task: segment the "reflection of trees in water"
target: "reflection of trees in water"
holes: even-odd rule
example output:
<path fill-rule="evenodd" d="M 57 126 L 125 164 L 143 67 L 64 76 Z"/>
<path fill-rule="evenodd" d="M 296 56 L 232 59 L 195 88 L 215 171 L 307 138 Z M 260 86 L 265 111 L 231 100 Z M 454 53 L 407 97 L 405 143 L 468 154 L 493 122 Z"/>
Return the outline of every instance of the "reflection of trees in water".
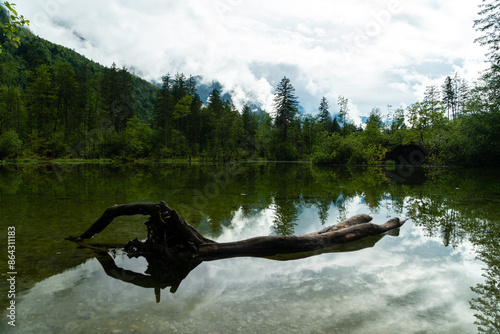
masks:
<path fill-rule="evenodd" d="M 480 332 L 489 333 L 500 333 L 500 225 L 497 221 L 486 219 L 479 219 L 479 217 L 470 221 L 469 226 L 475 226 L 475 231 L 470 240 L 475 244 L 478 251 L 478 258 L 488 266 L 484 270 L 483 276 L 485 279 L 484 283 L 480 283 L 471 288 L 478 296 L 471 301 L 471 308 L 477 312 L 475 315 L 477 319 L 476 323 Z"/>
<path fill-rule="evenodd" d="M 332 204 L 332 200 L 328 199 L 321 199 L 323 200 L 318 200 L 315 204 L 318 210 L 318 215 L 322 225 L 325 225 L 327 221 L 328 217 L 328 211 L 329 211 Z"/>
<path fill-rule="evenodd" d="M 414 217 L 414 221 L 417 225 L 424 226 L 429 237 L 440 236 L 443 241 L 443 243 L 446 247 L 451 246 L 453 247 L 460 244 L 467 239 L 468 232 L 459 224 L 466 219 L 457 209 L 450 207 L 446 200 L 442 202 L 440 199 L 424 198 L 419 198 L 413 197 L 408 200 L 407 206 L 409 215 Z"/>
<path fill-rule="evenodd" d="M 477 319 L 476 323 L 480 332 L 487 333 L 498 333 L 500 330 L 500 254 L 499 245 L 497 244 L 492 247 L 484 247 L 484 249 L 480 251 L 479 259 L 486 263 L 487 267 L 483 275 L 486 281 L 471 288 L 478 296 L 471 301 L 471 308 L 479 313 L 474 314 Z M 500 236 L 497 234 L 497 241 Z"/>
<path fill-rule="evenodd" d="M 286 197 L 278 197 L 280 198 L 275 198 L 275 202 L 272 206 L 274 207 L 275 211 L 273 218 L 273 229 L 277 235 L 288 236 L 295 234 L 295 228 L 297 224 L 296 222 L 298 218 L 299 211 L 304 205 L 300 198 Z"/>
<path fill-rule="evenodd" d="M 483 274 L 485 281 L 471 288 L 477 295 L 470 303 L 475 314 L 479 332 L 490 333 L 498 333 L 500 329 L 500 227 L 497 214 L 497 209 L 500 202 L 500 195 L 498 191 L 500 187 L 499 177 L 493 172 L 485 175 L 485 171 L 463 170 L 450 171 L 432 170 L 429 181 L 421 185 L 418 192 L 409 193 L 407 204 L 407 209 L 416 224 L 424 227 L 430 236 L 440 236 L 445 246 L 457 246 L 466 241 L 472 242 L 478 252 L 478 259 L 487 264 Z"/>
<path fill-rule="evenodd" d="M 480 258 L 487 266 L 484 272 L 486 281 L 472 289 L 478 294 L 471 305 L 477 311 L 478 324 L 487 330 L 499 332 L 498 310 L 500 273 L 499 260 L 500 238 L 498 212 L 500 201 L 500 176 L 497 171 L 458 169 L 434 169 L 418 170 L 418 174 L 405 180 L 391 178 L 380 168 L 321 167 L 302 164 L 248 163 L 231 166 L 184 164 L 158 165 L 83 165 L 65 166 L 49 165 L 1 166 L 0 171 L 0 191 L 3 203 L 0 212 L 5 217 L 31 217 L 31 208 L 47 208 L 47 199 L 65 199 L 79 220 L 91 220 L 100 213 L 100 206 L 87 205 L 91 201 L 129 202 L 134 199 L 164 199 L 194 226 L 204 232 L 219 233 L 223 226 L 231 222 L 237 210 L 241 209 L 244 216 L 251 216 L 276 204 L 275 233 L 287 235 L 293 234 L 298 215 L 304 207 L 316 207 L 319 220 L 323 223 L 328 220 L 329 209 L 333 207 L 345 217 L 349 202 L 361 196 L 371 213 L 384 208 L 401 216 L 413 216 L 415 224 L 424 227 L 430 236 L 441 236 L 444 245 L 454 247 L 469 239 L 480 251 Z M 53 252 L 51 242 L 44 242 L 39 251 L 24 255 L 33 257 L 33 262 L 49 257 Z M 28 224 L 31 219 L 20 219 L 18 224 Z M 27 254 L 28 247 L 22 247 Z"/>
<path fill-rule="evenodd" d="M 277 235 L 287 236 L 294 235 L 294 230 L 297 223 L 294 222 L 297 220 L 298 214 L 298 209 L 291 209 L 292 207 L 288 205 L 282 206 L 276 205 L 276 212 L 274 216 L 274 224 L 273 229 Z"/>

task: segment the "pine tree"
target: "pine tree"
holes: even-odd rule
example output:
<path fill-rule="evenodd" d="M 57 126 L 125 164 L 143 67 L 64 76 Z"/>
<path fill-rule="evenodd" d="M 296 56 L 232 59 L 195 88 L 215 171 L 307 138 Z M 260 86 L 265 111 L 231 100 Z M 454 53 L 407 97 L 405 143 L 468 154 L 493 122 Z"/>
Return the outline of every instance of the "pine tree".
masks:
<path fill-rule="evenodd" d="M 244 104 L 241 115 L 244 130 L 249 139 L 248 142 L 253 142 L 257 129 L 258 125 L 256 117 L 255 112 L 253 112 L 248 104 Z"/>
<path fill-rule="evenodd" d="M 163 140 L 164 146 L 168 148 L 168 131 L 171 114 L 172 114 L 174 105 L 174 101 L 172 95 L 172 80 L 169 73 L 162 78 L 162 86 L 157 96 L 154 109 L 153 126 L 163 130 Z"/>
<path fill-rule="evenodd" d="M 190 109 L 190 115 L 188 120 L 186 120 L 186 137 L 190 145 L 190 154 L 195 155 L 199 155 L 200 144 L 202 141 L 205 134 L 203 127 L 203 116 L 201 110 L 203 104 L 199 95 L 197 91 L 197 86 L 196 77 L 190 76 L 186 83 L 187 87 L 187 92 L 192 98 Z"/>
<path fill-rule="evenodd" d="M 274 96 L 275 125 L 279 132 L 282 142 L 286 142 L 287 138 L 287 132 L 290 125 L 295 119 L 298 109 L 299 104 L 298 99 L 295 94 L 295 89 L 288 78 L 285 76 L 277 86 Z"/>
<path fill-rule="evenodd" d="M 216 88 L 214 88 L 211 93 L 208 99 L 209 100 L 208 107 L 208 108 L 212 114 L 213 117 L 219 117 L 222 115 L 224 107 L 224 102 L 222 99 L 220 91 Z"/>
<path fill-rule="evenodd" d="M 322 97 L 319 108 L 318 107 L 319 113 L 318 118 L 320 123 L 323 124 L 325 130 L 329 131 L 327 132 L 332 132 L 331 129 L 331 125 L 332 121 L 331 116 L 329 110 L 329 105 L 328 100 L 324 97 Z"/>
<path fill-rule="evenodd" d="M 73 108 L 75 99 L 74 98 L 76 88 L 75 73 L 73 68 L 68 62 L 62 62 L 54 65 L 54 83 L 56 91 L 56 98 L 57 120 L 63 124 L 66 137 L 71 130 L 69 126 L 69 118 L 74 116 Z M 76 121 L 72 123 L 76 126 Z"/>
<path fill-rule="evenodd" d="M 101 89 L 104 102 L 104 108 L 108 111 L 110 119 L 113 123 L 115 131 L 120 132 L 126 127 L 126 121 L 134 115 L 133 106 L 134 103 L 132 93 L 132 80 L 131 75 L 126 68 L 118 69 L 115 63 L 113 63 L 111 68 L 105 68 Z"/>
<path fill-rule="evenodd" d="M 337 119 L 337 117 L 333 117 L 332 125 L 331 128 L 331 132 L 334 133 L 339 133 L 341 132 L 341 128 Z"/>
<path fill-rule="evenodd" d="M 427 86 L 424 96 L 424 101 L 423 101 L 430 113 L 438 112 L 441 110 L 440 93 L 437 87 L 433 85 L 429 86 Z"/>
<path fill-rule="evenodd" d="M 456 106 L 456 99 L 457 99 L 454 80 L 449 76 L 447 76 L 443 85 L 442 86 L 442 103 L 444 107 L 447 112 L 447 117 L 450 118 L 450 111 L 452 111 L 452 115 L 454 118 L 454 113 Z"/>
<path fill-rule="evenodd" d="M 185 75 L 181 73 L 177 73 L 173 81 L 172 90 L 172 94 L 174 99 L 176 103 L 189 94 L 189 84 L 185 77 Z"/>
<path fill-rule="evenodd" d="M 470 95 L 470 89 L 467 80 L 463 79 L 459 79 L 456 83 L 457 89 L 457 113 L 461 114 L 462 113 L 463 113 L 465 107 L 469 99 Z"/>
<path fill-rule="evenodd" d="M 31 99 L 29 120 L 30 130 L 36 129 L 39 135 L 45 136 L 46 140 L 48 138 L 49 130 L 49 123 L 54 120 L 54 93 L 53 91 L 51 70 L 50 66 L 44 64 L 39 66 L 36 70 L 33 81 L 30 86 L 30 95 Z"/>

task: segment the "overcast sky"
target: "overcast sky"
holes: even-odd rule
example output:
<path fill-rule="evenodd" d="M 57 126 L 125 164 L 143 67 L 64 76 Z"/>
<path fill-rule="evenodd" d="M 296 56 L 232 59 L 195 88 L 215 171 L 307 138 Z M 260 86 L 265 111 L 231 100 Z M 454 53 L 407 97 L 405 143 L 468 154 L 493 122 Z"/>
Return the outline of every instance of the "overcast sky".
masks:
<path fill-rule="evenodd" d="M 149 81 L 160 81 L 164 74 L 181 72 L 187 75 L 202 75 L 207 81 L 217 80 L 232 93 L 238 108 L 246 100 L 261 104 L 267 111 L 271 111 L 272 99 L 277 83 L 285 76 L 289 77 L 306 112 L 316 114 L 322 95 L 328 99 L 333 113 L 337 112 L 337 96 L 346 96 L 351 104 L 351 118 L 359 123 L 359 116 L 367 116 L 373 107 L 379 107 L 385 113 L 388 103 L 394 107 L 411 104 L 422 98 L 425 87 L 431 84 L 442 85 L 446 76 L 457 74 L 471 82 L 478 78 L 480 71 L 485 68 L 485 49 L 472 41 L 479 36 L 473 27 L 481 0 L 359 0 L 355 1 L 321 0 L 296 1 L 272 0 L 185 0 L 181 1 L 165 0 L 138 1 L 122 0 L 17 0 L 17 10 L 31 21 L 30 28 L 34 33 L 52 42 L 66 46 L 105 66 L 110 66 L 114 62 Z"/>

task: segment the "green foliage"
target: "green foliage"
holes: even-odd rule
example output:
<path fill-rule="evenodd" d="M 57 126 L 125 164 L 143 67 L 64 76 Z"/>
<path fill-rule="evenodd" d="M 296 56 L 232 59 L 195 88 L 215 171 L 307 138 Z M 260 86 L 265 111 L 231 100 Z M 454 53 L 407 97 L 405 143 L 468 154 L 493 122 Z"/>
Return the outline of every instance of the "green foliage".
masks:
<path fill-rule="evenodd" d="M 5 146 L 13 149 L 7 155 L 34 158 L 98 158 L 113 157 L 129 159 L 142 158 L 177 158 L 200 157 L 204 159 L 224 161 L 244 159 L 295 160 L 310 160 L 315 163 L 344 164 L 379 164 L 384 153 L 399 144 L 419 142 L 434 151 L 434 163 L 469 165 L 498 165 L 500 151 L 497 138 L 499 119 L 498 112 L 500 84 L 499 66 L 493 66 L 475 88 L 469 89 L 466 83 L 456 75 L 445 80 L 441 90 L 434 86 L 428 86 L 423 101 L 417 101 L 405 110 L 401 107 L 389 112 L 388 122 L 384 122 L 379 108 L 373 108 L 364 126 L 355 125 L 349 116 L 349 99 L 343 96 L 337 97 L 338 115 L 332 117 L 328 100 L 324 97 L 320 100 L 317 116 L 299 112 L 299 102 L 290 79 L 284 76 L 275 89 L 273 117 L 264 110 L 252 110 L 254 104 L 250 100 L 239 112 L 231 102 L 222 98 L 226 95 L 221 86 L 213 89 L 207 101 L 202 101 L 198 93 L 196 77 L 187 77 L 181 73 L 164 77 L 160 88 L 130 74 L 126 68 L 119 68 L 114 64 L 108 68 L 90 61 L 68 49 L 43 40 L 23 29 L 16 31 L 24 44 L 15 46 L 7 42 L 0 56 L 0 134 L 12 139 Z M 488 6 L 488 14 L 498 9 Z M 20 141 L 11 138 L 14 132 Z"/>
<path fill-rule="evenodd" d="M 41 64 L 36 70 L 36 71 L 32 77 L 30 88 L 31 102 L 29 106 L 29 115 L 30 129 L 36 128 L 39 134 L 47 138 L 55 120 L 55 113 L 54 104 L 55 98 L 52 81 L 51 67 L 45 64 Z"/>
<path fill-rule="evenodd" d="M 322 97 L 318 111 L 319 112 L 318 117 L 319 123 L 321 123 L 326 131 L 331 132 L 333 132 L 332 125 L 332 119 L 329 110 L 329 105 L 328 100 L 324 97 Z"/>
<path fill-rule="evenodd" d="M 64 133 L 60 131 L 56 131 L 58 132 L 52 132 L 49 136 L 49 137 L 47 141 L 45 156 L 49 158 L 63 157 L 66 156 L 68 147 L 64 140 Z"/>
<path fill-rule="evenodd" d="M 382 138 L 379 143 L 370 133 L 366 131 L 360 134 L 356 133 L 352 133 L 345 137 L 337 133 L 330 135 L 323 133 L 318 145 L 312 156 L 311 161 L 317 164 L 367 164 L 372 165 L 379 164 L 384 150 L 384 146 L 382 146 Z"/>
<path fill-rule="evenodd" d="M 190 95 L 186 95 L 177 102 L 174 108 L 173 114 L 172 115 L 174 119 L 174 120 L 185 117 L 189 114 L 191 110 L 190 109 L 193 99 L 194 98 Z"/>
<path fill-rule="evenodd" d="M 30 22 L 29 20 L 25 19 L 23 15 L 19 15 L 15 9 L 15 4 L 7 2 L 2 3 L 6 7 L 0 6 L 1 15 L 0 20 L 1 18 L 2 34 L 6 37 L 8 42 L 17 48 L 21 45 L 21 40 L 19 36 L 13 36 L 18 30 L 24 26 L 28 26 Z M 3 51 L 0 45 L 0 53 Z M 10 14 L 7 12 L 10 11 Z"/>
<path fill-rule="evenodd" d="M 255 142 L 256 142 L 255 146 L 258 157 L 261 157 L 267 159 L 273 159 L 273 154 L 274 150 L 272 145 L 273 141 L 272 119 L 270 115 L 264 111 L 261 111 L 255 115 L 258 121 L 258 127 L 256 131 Z"/>
<path fill-rule="evenodd" d="M 140 122 L 137 116 L 135 116 L 127 121 L 127 125 L 125 130 L 123 134 L 124 145 L 123 146 L 125 151 L 127 155 L 138 158 L 142 158 L 150 156 L 152 149 L 153 145 L 152 141 L 153 137 L 153 131 L 150 126 L 142 122 Z"/>
<path fill-rule="evenodd" d="M 474 22 L 475 28 L 483 34 L 475 40 L 480 44 L 488 47 L 489 51 L 488 55 L 492 63 L 492 67 L 497 67 L 500 62 L 500 41 L 498 37 L 498 34 L 500 30 L 500 24 L 498 18 L 500 7 L 500 2 L 497 0 L 483 0 L 480 6 L 481 10 L 478 14 L 482 16 Z M 493 71 L 497 71 L 498 69 L 493 68 Z"/>
<path fill-rule="evenodd" d="M 427 143 L 427 134 L 434 130 L 441 130 L 445 126 L 446 120 L 436 101 L 437 100 L 427 100 L 423 102 L 418 102 L 408 107 L 408 121 L 415 136 L 413 139 L 422 143 Z"/>
<path fill-rule="evenodd" d="M 284 77 L 277 86 L 275 91 L 274 98 L 275 125 L 282 143 L 286 142 L 287 140 L 288 129 L 294 121 L 298 110 L 298 99 L 295 94 L 295 89 L 287 77 Z"/>
<path fill-rule="evenodd" d="M 15 130 L 10 130 L 0 135 L 0 160 L 8 158 L 13 158 L 17 156 L 20 152 L 22 147 L 22 141 L 19 137 Z"/>
<path fill-rule="evenodd" d="M 500 143 L 498 140 L 498 134 L 500 130 L 500 112 L 492 112 L 490 113 L 482 113 L 467 115 L 462 117 L 452 124 L 449 129 L 445 134 L 445 138 L 438 143 L 437 148 L 444 163 L 449 163 L 458 165 L 477 166 L 498 166 L 500 162 Z"/>

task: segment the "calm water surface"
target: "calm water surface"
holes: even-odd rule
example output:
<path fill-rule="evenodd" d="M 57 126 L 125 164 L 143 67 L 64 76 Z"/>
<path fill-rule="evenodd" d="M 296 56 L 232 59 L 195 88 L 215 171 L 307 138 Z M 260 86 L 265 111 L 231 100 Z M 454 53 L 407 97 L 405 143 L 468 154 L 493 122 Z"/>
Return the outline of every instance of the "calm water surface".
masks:
<path fill-rule="evenodd" d="M 183 164 L 116 166 L 106 165 L 0 166 L 0 223 L 3 233 L 1 245 L 6 245 L 8 225 L 16 227 L 16 328 L 9 326 L 7 312 L 6 258 L 0 261 L 2 280 L 0 333 L 296 333 L 476 333 L 481 329 L 494 333 L 499 332 L 500 270 L 500 221 L 497 214 L 500 201 L 500 176 L 497 170 L 435 169 L 426 170 L 365 168 L 315 167 L 305 163 L 246 163 L 227 165 L 193 165 Z M 143 258 L 130 259 L 118 249 L 105 257 L 63 239 L 68 236 L 81 234 L 110 205 L 140 202 L 165 201 L 205 235 L 218 241 L 232 241 L 260 235 L 297 235 L 316 231 L 358 213 L 370 213 L 378 225 L 393 217 L 414 217 L 397 231 L 352 245 L 360 250 L 335 249 L 328 253 L 291 260 L 241 258 L 204 262 L 189 273 L 174 294 L 168 288 L 161 290 L 161 301 L 157 304 L 154 288 L 146 288 L 110 277 L 103 268 L 110 263 L 133 282 L 136 274 L 144 276 L 149 263 Z M 91 241 L 98 242 L 124 242 L 134 238 L 145 238 L 144 216 L 120 218 Z"/>

